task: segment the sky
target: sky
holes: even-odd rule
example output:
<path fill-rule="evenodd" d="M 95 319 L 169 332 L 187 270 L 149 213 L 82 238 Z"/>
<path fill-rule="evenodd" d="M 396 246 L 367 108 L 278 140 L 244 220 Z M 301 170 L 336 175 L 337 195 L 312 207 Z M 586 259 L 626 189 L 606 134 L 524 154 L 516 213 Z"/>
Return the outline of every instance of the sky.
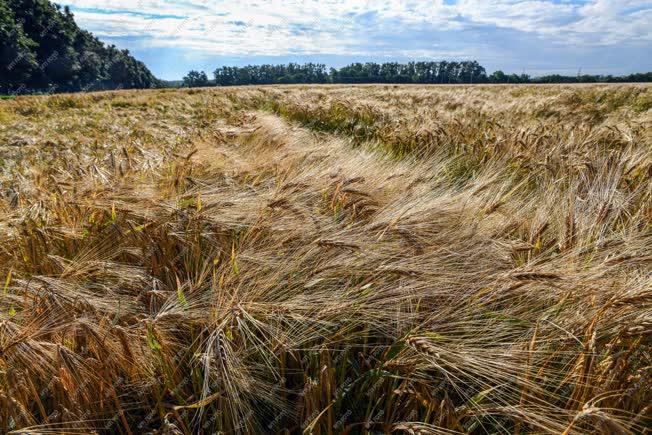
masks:
<path fill-rule="evenodd" d="M 477 60 L 491 72 L 497 70 L 535 75 L 555 73 L 576 75 L 579 71 L 589 74 L 623 74 L 652 71 L 652 0 L 411 0 L 403 1 L 327 0 L 58 0 L 60 4 L 70 6 L 80 26 L 92 32 L 104 42 L 128 49 L 160 78 L 169 80 L 180 79 L 191 69 L 204 70 L 211 76 L 217 66 L 297 62 L 320 62 L 336 68 L 357 61 Z"/>

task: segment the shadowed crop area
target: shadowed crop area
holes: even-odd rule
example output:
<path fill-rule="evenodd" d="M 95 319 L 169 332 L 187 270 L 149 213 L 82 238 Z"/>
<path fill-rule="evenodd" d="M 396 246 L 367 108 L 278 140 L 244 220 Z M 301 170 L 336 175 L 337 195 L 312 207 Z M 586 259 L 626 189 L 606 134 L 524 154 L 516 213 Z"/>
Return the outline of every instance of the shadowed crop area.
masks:
<path fill-rule="evenodd" d="M 648 85 L 509 86 L 372 86 L 289 86 L 136 91 L 25 97 L 0 102 L 0 431 L 22 433 L 312 433 L 317 434 L 648 433 L 652 414 L 652 87 Z"/>

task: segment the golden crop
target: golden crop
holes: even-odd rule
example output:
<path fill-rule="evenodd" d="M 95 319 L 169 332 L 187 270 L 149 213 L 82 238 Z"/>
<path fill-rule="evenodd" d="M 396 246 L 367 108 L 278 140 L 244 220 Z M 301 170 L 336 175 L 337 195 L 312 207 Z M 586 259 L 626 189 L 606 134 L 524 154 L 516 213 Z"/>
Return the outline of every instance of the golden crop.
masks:
<path fill-rule="evenodd" d="M 0 431 L 27 433 L 366 433 L 643 433 L 651 423 L 652 378 L 652 87 L 645 85 L 590 85 L 586 86 L 305 86 L 136 91 L 17 98 L 0 103 Z"/>

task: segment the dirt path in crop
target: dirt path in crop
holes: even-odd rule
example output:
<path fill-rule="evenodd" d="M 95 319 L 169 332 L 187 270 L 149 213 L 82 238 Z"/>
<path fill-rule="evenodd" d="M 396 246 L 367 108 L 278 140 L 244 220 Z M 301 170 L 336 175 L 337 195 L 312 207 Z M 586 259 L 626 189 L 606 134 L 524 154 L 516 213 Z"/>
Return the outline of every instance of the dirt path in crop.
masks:
<path fill-rule="evenodd" d="M 381 153 L 353 147 L 343 138 L 316 133 L 287 123 L 278 117 L 264 112 L 251 113 L 251 124 L 240 128 L 225 127 L 220 144 L 199 142 L 192 161 L 210 168 L 207 173 L 223 173 L 229 180 L 202 192 L 208 203 L 236 205 L 221 209 L 221 219 L 247 226 L 250 234 L 265 234 L 265 243 L 252 239 L 249 250 L 243 246 L 241 256 L 253 262 L 260 262 L 261 249 L 286 245 L 293 249 L 302 244 L 314 245 L 318 250 L 335 250 L 333 255 L 323 255 L 325 268 L 345 264 L 368 279 L 379 273 L 390 272 L 422 282 L 426 276 L 441 278 L 443 269 L 448 279 L 467 282 L 475 276 L 487 279 L 486 271 L 490 267 L 495 274 L 512 267 L 508 245 L 489 244 L 489 235 L 474 221 L 476 213 L 485 206 L 469 194 L 433 191 L 432 177 L 437 171 L 432 162 L 397 160 Z M 463 254 L 478 242 L 488 246 L 481 257 Z"/>

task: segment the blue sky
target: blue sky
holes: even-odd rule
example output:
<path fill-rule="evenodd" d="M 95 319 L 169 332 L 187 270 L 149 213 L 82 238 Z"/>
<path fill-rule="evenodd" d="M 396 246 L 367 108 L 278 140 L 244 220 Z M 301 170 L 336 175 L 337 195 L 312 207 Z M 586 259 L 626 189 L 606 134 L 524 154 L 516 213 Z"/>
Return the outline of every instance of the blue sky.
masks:
<path fill-rule="evenodd" d="M 652 0 L 412 0 L 404 1 L 336 0 L 246 0 L 242 1 L 196 0 L 62 0 L 61 4 L 70 6 L 80 26 L 91 31 L 103 41 L 128 49 L 159 77 L 165 79 L 179 79 L 190 69 L 206 70 L 209 74 L 218 66 L 231 65 L 317 61 L 336 67 L 355 61 L 459 60 L 476 59 L 488 69 L 537 75 L 551 73 L 574 74 L 578 72 L 622 74 L 652 70 Z"/>

